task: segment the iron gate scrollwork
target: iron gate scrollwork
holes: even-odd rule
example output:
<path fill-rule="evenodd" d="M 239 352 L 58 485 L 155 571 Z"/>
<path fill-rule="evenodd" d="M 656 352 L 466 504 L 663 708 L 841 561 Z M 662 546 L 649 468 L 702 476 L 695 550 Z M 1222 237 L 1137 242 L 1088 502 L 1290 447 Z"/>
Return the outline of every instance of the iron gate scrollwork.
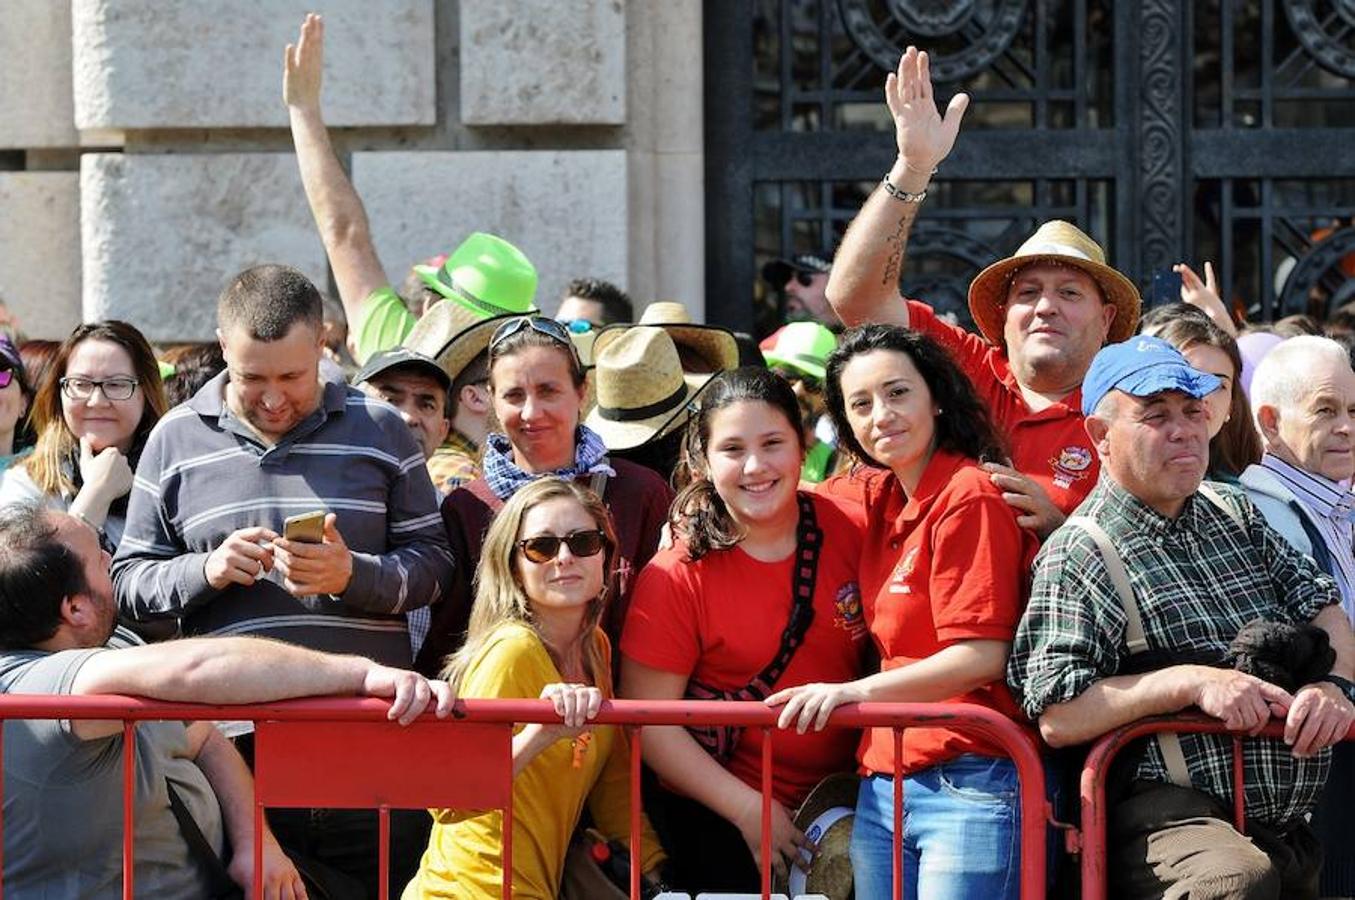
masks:
<path fill-rule="evenodd" d="M 763 333 L 780 322 L 774 295 L 755 278 L 761 264 L 771 257 L 833 251 L 847 225 L 894 157 L 892 125 L 881 99 L 884 77 L 910 42 L 929 50 L 940 105 L 959 89 L 973 97 L 957 146 L 939 172 L 911 239 L 902 289 L 965 319 L 966 284 L 983 265 L 1010 252 L 1045 218 L 1070 218 L 1106 245 L 1111 261 L 1146 289 L 1156 268 L 1213 259 L 1223 279 L 1223 292 L 1255 321 L 1301 311 L 1325 312 L 1355 295 L 1355 76 L 1355 0 L 1138 0 L 705 0 L 708 319 Z"/>

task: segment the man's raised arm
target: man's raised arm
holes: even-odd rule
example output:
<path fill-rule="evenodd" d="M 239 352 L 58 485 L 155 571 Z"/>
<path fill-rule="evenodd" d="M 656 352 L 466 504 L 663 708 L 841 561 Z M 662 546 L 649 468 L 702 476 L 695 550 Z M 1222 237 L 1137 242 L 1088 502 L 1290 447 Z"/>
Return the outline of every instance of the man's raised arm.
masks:
<path fill-rule="evenodd" d="M 933 171 L 952 149 L 969 99 L 964 93 L 954 95 L 943 118 L 936 108 L 927 54 L 909 46 L 901 58 L 897 72 L 888 75 L 884 95 L 895 124 L 898 155 L 884 182 L 871 194 L 849 228 L 835 256 L 826 291 L 831 306 L 847 326 L 873 321 L 909 326 L 908 309 L 899 297 L 898 284 L 904 264 L 908 238 Z"/>
<path fill-rule="evenodd" d="M 304 189 L 333 271 L 343 308 L 353 331 L 360 328 L 367 299 L 375 290 L 390 284 L 372 243 L 368 219 L 363 205 L 335 153 L 321 111 L 324 29 L 320 15 L 309 14 L 303 23 L 297 44 L 285 48 L 283 91 Z"/>

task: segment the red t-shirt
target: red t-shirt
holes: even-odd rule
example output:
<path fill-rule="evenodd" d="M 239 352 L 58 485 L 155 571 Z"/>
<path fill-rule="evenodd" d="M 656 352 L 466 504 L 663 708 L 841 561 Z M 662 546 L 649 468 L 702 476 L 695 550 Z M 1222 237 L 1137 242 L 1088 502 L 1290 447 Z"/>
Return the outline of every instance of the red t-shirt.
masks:
<path fill-rule="evenodd" d="M 775 563 L 756 560 L 738 547 L 706 554 L 700 561 L 689 561 L 682 543 L 658 552 L 642 571 L 635 584 L 621 643 L 622 655 L 651 668 L 688 676 L 709 687 L 732 692 L 744 687 L 776 656 L 791 609 L 794 555 Z M 861 530 L 836 504 L 824 497 L 812 498 L 823 537 L 813 599 L 815 617 L 776 689 L 812 682 L 846 682 L 860 677 L 867 632 L 857 580 Z M 773 788 L 777 800 L 793 810 L 824 776 L 851 768 L 859 735 L 852 729 L 833 728 L 798 736 L 793 730 L 775 732 Z M 762 730 L 745 728 L 727 768 L 749 786 L 761 790 Z"/>
<path fill-rule="evenodd" d="M 977 335 L 940 321 L 929 306 L 916 301 L 907 301 L 911 328 L 943 344 L 966 374 L 989 409 L 997 428 L 1007 437 L 1014 467 L 1038 483 L 1062 512 L 1069 515 L 1091 491 L 1098 479 L 1099 461 L 1083 423 L 1080 389 L 1039 412 L 1032 412 L 1026 404 L 1003 350 L 992 346 Z"/>
<path fill-rule="evenodd" d="M 879 648 L 884 671 L 924 659 L 956 641 L 980 639 L 1011 641 L 1028 598 L 1031 564 L 1039 546 L 1035 534 L 1016 525 L 1012 512 L 984 471 L 974 461 L 946 451 L 937 451 L 925 470 L 913 498 L 906 497 L 897 477 L 871 478 L 865 482 L 866 528 L 862 549 L 860 575 L 866 621 Z M 957 730 L 912 728 L 903 733 L 904 772 L 918 771 L 964 753 L 1006 757 L 999 746 Z M 994 683 L 946 701 L 972 703 L 992 708 L 1030 727 L 1014 701 L 1002 677 Z M 869 772 L 893 773 L 892 729 L 872 729 L 862 743 L 862 764 Z"/>

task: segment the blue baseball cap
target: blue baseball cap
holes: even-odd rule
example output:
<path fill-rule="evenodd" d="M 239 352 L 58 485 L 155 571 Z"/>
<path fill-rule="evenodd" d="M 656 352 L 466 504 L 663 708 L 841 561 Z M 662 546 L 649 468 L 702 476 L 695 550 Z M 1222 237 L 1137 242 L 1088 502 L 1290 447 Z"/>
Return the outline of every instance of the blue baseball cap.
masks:
<path fill-rule="evenodd" d="M 1199 399 L 1217 389 L 1223 383 L 1216 376 L 1199 371 L 1191 367 L 1179 350 L 1161 338 L 1139 335 L 1124 342 L 1104 346 L 1094 358 L 1082 384 L 1082 413 L 1089 417 L 1105 395 L 1112 390 L 1119 390 L 1136 397 L 1147 397 L 1165 391 L 1178 391 Z"/>

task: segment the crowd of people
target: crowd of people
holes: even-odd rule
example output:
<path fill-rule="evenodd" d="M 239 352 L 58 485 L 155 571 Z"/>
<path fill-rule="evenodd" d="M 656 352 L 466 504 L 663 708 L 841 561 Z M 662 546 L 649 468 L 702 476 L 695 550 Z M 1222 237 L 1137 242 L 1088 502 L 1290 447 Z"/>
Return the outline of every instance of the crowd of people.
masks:
<path fill-rule="evenodd" d="M 833 726 L 834 708 L 864 701 L 957 702 L 983 706 L 1019 723 L 1046 753 L 1056 810 L 1082 746 L 1142 716 L 1198 711 L 1243 734 L 1245 833 L 1234 826 L 1231 737 L 1166 733 L 1138 745 L 1117 764 L 1110 787 L 1111 871 L 1120 896 L 1277 898 L 1355 895 L 1355 863 L 1347 853 L 1355 759 L 1341 742 L 1355 719 L 1355 377 L 1346 311 L 1330 322 L 1238 328 L 1207 264 L 1203 280 L 1182 263 L 1182 302 L 1143 311 L 1138 290 L 1075 225 L 1052 221 L 971 283 L 972 334 L 898 292 L 910 230 L 958 133 L 967 98 L 936 109 L 926 54 L 910 47 L 885 85 L 899 154 L 832 256 L 778 260 L 763 272 L 798 318 L 757 344 L 661 300 L 637 313 L 625 292 L 594 277 L 574 280 L 553 318 L 540 314 L 535 264 L 507 239 L 481 232 L 414 269 L 397 291 L 376 254 L 362 203 L 333 150 L 321 112 L 323 21 L 310 15 L 286 53 L 284 89 L 303 185 L 335 279 L 337 304 L 286 264 L 255 265 L 232 278 L 217 299 L 218 342 L 156 350 L 132 323 L 85 323 L 59 343 L 0 338 L 0 691 L 70 695 L 117 693 L 224 705 L 330 693 L 390 698 L 392 721 L 449 713 L 454 698 L 549 698 L 560 724 L 520 726 L 512 739 L 513 870 L 502 872 L 503 813 L 451 808 L 393 814 L 388 888 L 403 898 L 497 898 L 504 876 L 520 898 L 588 897 L 571 876 L 585 832 L 635 854 L 647 892 L 757 891 L 761 865 L 771 865 L 782 889 L 872 900 L 893 895 L 896 767 L 903 771 L 903 896 L 1017 898 L 1021 817 L 1015 767 L 996 744 L 953 727 L 860 732 Z M 13 897 L 112 897 L 120 892 L 122 727 L 118 722 L 14 721 L 4 723 L 4 887 Z M 242 897 L 255 875 L 249 728 L 160 722 L 136 729 L 136 885 L 150 897 Z M 266 897 L 374 897 L 380 828 L 372 810 L 269 810 L 262 857 Z M 590 721 L 607 698 L 758 701 L 778 710 L 769 847 L 761 859 L 763 731 L 722 726 L 646 727 L 642 846 L 629 848 L 630 748 L 622 730 Z M 833 858 L 824 835 L 845 819 L 851 834 Z"/>

